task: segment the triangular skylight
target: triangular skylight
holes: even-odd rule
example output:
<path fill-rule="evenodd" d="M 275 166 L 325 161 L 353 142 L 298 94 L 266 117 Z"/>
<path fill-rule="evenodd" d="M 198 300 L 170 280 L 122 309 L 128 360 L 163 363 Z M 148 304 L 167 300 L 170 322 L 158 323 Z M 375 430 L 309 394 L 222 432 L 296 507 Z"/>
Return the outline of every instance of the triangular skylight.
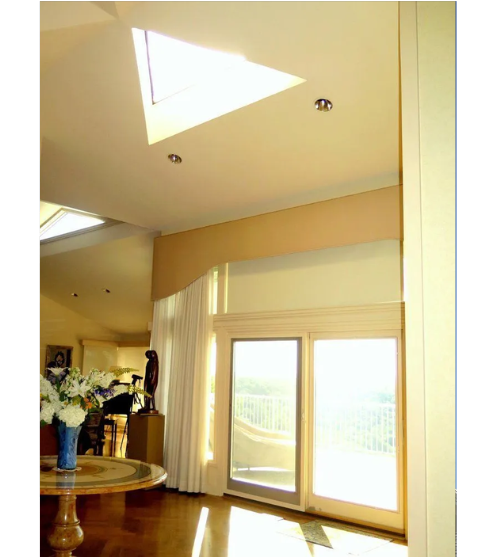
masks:
<path fill-rule="evenodd" d="M 244 57 L 211 50 L 206 48 L 199 47 L 154 32 L 146 31 L 145 34 L 147 46 L 148 60 L 153 103 L 156 103 L 165 99 L 188 88 L 209 80 L 217 73 L 224 71 L 235 64 L 245 61 Z"/>
<path fill-rule="evenodd" d="M 40 242 L 57 237 L 65 236 L 72 233 L 78 232 L 98 226 L 105 223 L 105 220 L 96 216 L 77 212 L 73 212 L 69 210 L 61 209 L 40 227 Z"/>
<path fill-rule="evenodd" d="M 133 29 L 133 36 L 135 45 L 149 144 L 157 142 L 302 83 L 304 79 L 247 61 L 242 55 L 211 50 L 197 46 L 153 32 Z"/>

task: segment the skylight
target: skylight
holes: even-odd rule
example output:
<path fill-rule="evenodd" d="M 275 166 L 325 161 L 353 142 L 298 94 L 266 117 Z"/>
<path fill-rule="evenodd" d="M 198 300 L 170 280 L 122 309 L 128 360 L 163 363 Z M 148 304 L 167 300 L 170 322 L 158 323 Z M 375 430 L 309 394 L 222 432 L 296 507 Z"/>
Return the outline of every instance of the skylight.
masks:
<path fill-rule="evenodd" d="M 153 32 L 145 31 L 153 102 L 156 103 L 197 84 L 210 79 L 217 73 L 224 71 L 230 67 L 245 60 L 243 56 L 229 54 L 200 47 Z"/>
<path fill-rule="evenodd" d="M 61 209 L 46 222 L 40 229 L 40 241 L 51 239 L 91 228 L 105 223 L 105 220 L 93 215 L 70 211 L 71 210 Z"/>
<path fill-rule="evenodd" d="M 148 140 L 150 145 L 160 141 L 305 82 L 305 79 L 245 60 L 243 55 L 216 51 L 194 45 L 153 32 L 134 28 L 132 32 L 135 46 Z"/>

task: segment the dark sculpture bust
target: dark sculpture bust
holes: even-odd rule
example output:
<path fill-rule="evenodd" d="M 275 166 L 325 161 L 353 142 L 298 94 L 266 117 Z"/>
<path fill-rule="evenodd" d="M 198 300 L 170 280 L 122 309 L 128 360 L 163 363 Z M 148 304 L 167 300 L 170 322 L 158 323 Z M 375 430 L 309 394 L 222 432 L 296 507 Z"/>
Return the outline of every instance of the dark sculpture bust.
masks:
<path fill-rule="evenodd" d="M 155 350 L 149 350 L 145 352 L 145 356 L 148 358 L 148 362 L 146 366 L 144 385 L 144 390 L 151 396 L 145 396 L 145 406 L 139 410 L 139 413 L 157 414 L 159 413 L 155 405 L 155 393 L 158 382 L 159 368 L 159 363 L 157 354 Z"/>

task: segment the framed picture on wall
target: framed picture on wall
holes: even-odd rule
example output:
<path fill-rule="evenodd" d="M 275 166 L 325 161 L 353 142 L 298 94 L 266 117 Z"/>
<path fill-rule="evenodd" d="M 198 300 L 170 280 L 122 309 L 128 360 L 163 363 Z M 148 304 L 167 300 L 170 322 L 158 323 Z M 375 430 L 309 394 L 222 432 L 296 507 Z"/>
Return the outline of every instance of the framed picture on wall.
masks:
<path fill-rule="evenodd" d="M 46 352 L 45 371 L 46 373 L 48 368 L 63 368 L 72 366 L 72 356 L 73 346 L 47 345 Z"/>

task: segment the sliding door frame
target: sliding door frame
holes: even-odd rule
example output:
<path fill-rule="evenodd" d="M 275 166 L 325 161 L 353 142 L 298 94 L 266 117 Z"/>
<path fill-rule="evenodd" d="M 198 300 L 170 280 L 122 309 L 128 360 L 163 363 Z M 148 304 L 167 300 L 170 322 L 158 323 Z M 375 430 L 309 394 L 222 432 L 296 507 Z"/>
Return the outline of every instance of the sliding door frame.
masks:
<path fill-rule="evenodd" d="M 301 511 L 305 510 L 307 506 L 302 490 L 299 505 L 294 505 L 254 496 L 227 488 L 229 449 L 231 352 L 232 339 L 302 338 L 301 413 L 301 444 L 300 485 L 302 489 L 308 487 L 308 465 L 305 460 L 310 450 L 308 436 L 308 402 L 310 334 L 325 333 L 350 337 L 364 333 L 368 336 L 375 334 L 380 337 L 392 331 L 402 333 L 404 328 L 404 302 L 393 302 L 356 306 L 265 312 L 218 314 L 213 316 L 213 324 L 217 342 L 215 415 L 214 425 L 215 433 L 214 459 L 208 462 L 208 492 L 215 495 L 229 494 Z M 407 473 L 404 469 L 405 484 Z M 401 370 L 404 376 L 403 363 Z M 403 445 L 406 447 L 406 436 Z M 400 336 L 400 344 L 404 341 Z"/>
<path fill-rule="evenodd" d="M 405 459 L 405 436 L 404 379 L 402 346 L 403 342 L 403 335 L 402 330 L 365 331 L 349 333 L 343 332 L 327 332 L 311 333 L 309 341 L 309 367 L 308 390 L 309 398 L 307 404 L 308 413 L 307 432 L 308 448 L 307 459 L 308 471 L 305 503 L 306 511 L 329 517 L 387 530 L 402 534 L 405 534 Z M 397 370 L 395 392 L 396 416 L 396 470 L 397 474 L 396 485 L 398 510 L 393 512 L 368 505 L 356 504 L 318 496 L 313 494 L 314 458 L 314 444 L 315 404 L 313 398 L 315 384 L 314 361 L 314 342 L 320 340 L 384 339 L 396 339 L 397 354 L 396 359 Z"/>
<path fill-rule="evenodd" d="M 302 396 L 303 382 L 302 377 L 304 365 L 303 360 L 303 336 L 286 336 L 279 337 L 252 337 L 244 336 L 240 338 L 230 338 L 231 353 L 229 415 L 229 434 L 227 460 L 227 490 L 253 497 L 261 497 L 276 502 L 292 505 L 300 506 L 303 493 L 302 475 L 303 469 L 302 434 L 304 430 L 302 426 Z M 291 492 L 233 479 L 231 475 L 232 459 L 233 423 L 234 373 L 234 346 L 236 342 L 255 342 L 258 341 L 297 341 L 297 358 L 295 428 L 295 491 Z"/>

